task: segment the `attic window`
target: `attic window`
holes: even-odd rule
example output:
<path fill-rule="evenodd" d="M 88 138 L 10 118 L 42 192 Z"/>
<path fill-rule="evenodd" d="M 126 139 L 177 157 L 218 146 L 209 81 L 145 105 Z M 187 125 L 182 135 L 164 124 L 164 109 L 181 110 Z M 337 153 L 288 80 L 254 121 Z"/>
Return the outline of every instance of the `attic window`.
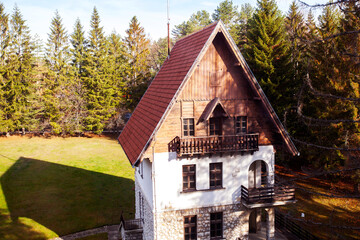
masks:
<path fill-rule="evenodd" d="M 194 118 L 186 118 L 184 119 L 183 120 L 183 133 L 184 137 L 190 136 L 194 136 Z"/>
<path fill-rule="evenodd" d="M 247 117 L 245 116 L 237 116 L 235 120 L 235 126 L 236 134 L 246 134 L 247 132 Z"/>

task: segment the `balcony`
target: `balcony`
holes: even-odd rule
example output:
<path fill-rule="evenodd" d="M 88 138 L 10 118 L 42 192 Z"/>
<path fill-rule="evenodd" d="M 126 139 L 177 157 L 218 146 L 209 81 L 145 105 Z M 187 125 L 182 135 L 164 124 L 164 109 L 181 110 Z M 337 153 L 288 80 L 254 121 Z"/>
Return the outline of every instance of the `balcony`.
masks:
<path fill-rule="evenodd" d="M 243 205 L 248 208 L 270 207 L 284 205 L 296 202 L 295 197 L 295 188 L 287 186 L 266 187 L 249 189 L 241 185 L 241 200 Z"/>
<path fill-rule="evenodd" d="M 197 137 L 185 138 L 175 137 L 168 145 L 169 152 L 176 152 L 178 157 L 185 156 L 199 155 L 208 154 L 220 153 L 233 152 L 252 152 L 258 151 L 258 144 L 259 134 L 248 134 L 244 135 L 224 136 Z"/>

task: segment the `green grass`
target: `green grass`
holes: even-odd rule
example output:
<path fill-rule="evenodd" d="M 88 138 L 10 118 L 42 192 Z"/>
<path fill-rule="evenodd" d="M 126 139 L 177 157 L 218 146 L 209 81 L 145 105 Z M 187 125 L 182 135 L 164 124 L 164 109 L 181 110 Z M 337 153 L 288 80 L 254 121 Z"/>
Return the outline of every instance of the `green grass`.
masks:
<path fill-rule="evenodd" d="M 0 240 L 27 239 L 46 239 L 100 226 L 119 223 L 121 210 L 127 219 L 134 217 L 134 183 L 133 170 L 116 140 L 105 138 L 54 138 L 48 139 L 36 137 L 32 138 L 24 137 L 12 137 L 8 138 L 0 138 Z"/>

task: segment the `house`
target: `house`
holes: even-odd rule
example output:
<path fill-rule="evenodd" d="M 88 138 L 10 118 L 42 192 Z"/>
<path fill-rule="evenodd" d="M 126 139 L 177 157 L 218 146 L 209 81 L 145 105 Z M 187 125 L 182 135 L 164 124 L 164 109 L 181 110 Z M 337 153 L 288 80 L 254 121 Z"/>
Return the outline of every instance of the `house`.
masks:
<path fill-rule="evenodd" d="M 143 227 L 143 239 L 230 239 L 247 239 L 262 228 L 266 229 L 267 239 L 274 239 L 274 207 L 294 201 L 294 191 L 285 187 L 274 187 L 274 162 L 276 150 L 284 149 L 296 156 L 298 152 L 237 47 L 221 21 L 212 24 L 199 31 L 177 41 L 169 56 L 144 95 L 118 139 L 135 171 L 136 218 L 141 219 Z"/>

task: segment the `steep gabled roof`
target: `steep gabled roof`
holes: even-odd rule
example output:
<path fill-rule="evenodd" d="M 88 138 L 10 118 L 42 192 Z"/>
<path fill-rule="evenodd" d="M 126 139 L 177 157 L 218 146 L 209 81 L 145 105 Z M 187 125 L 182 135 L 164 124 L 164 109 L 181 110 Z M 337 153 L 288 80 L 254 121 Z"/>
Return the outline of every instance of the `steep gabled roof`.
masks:
<path fill-rule="evenodd" d="M 216 22 L 199 31 L 177 41 L 171 52 L 170 57 L 165 62 L 142 98 L 118 139 L 131 164 L 134 165 L 145 148 L 153 133 L 183 81 L 206 43 L 217 24 Z"/>
<path fill-rule="evenodd" d="M 288 149 L 294 155 L 298 154 L 297 150 L 266 97 L 250 69 L 221 21 L 212 24 L 199 31 L 177 41 L 170 54 L 170 57 L 166 60 L 139 103 L 118 139 L 131 164 L 136 165 L 162 122 L 184 84 L 191 75 L 195 67 L 208 48 L 209 44 L 219 32 L 223 33 L 231 49 L 232 49 L 254 90 L 259 96 L 263 103 L 270 117 L 281 134 Z"/>

